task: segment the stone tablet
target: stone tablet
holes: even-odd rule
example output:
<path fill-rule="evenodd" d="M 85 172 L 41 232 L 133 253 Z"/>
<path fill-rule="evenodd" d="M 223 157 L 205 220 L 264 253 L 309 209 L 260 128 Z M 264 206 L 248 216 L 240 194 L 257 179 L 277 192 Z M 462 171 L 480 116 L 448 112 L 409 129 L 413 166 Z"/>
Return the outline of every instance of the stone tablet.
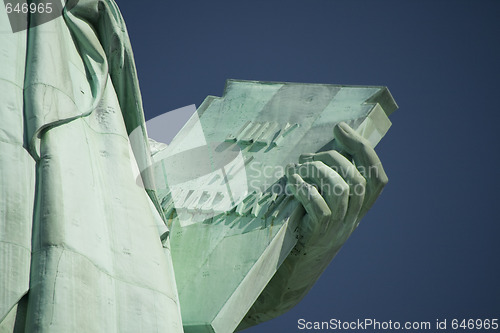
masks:
<path fill-rule="evenodd" d="M 388 116 L 398 107 L 386 87 L 372 87 L 228 80 L 223 97 L 208 96 L 197 111 L 173 140 L 170 146 L 154 154 L 155 181 L 165 215 L 171 228 L 172 254 L 181 307 L 184 328 L 186 332 L 228 332 L 234 330 L 297 242 L 297 226 L 304 213 L 302 206 L 287 190 L 284 174 L 286 165 L 298 162 L 300 154 L 337 149 L 332 130 L 337 123 L 344 121 L 375 146 L 391 126 Z"/>

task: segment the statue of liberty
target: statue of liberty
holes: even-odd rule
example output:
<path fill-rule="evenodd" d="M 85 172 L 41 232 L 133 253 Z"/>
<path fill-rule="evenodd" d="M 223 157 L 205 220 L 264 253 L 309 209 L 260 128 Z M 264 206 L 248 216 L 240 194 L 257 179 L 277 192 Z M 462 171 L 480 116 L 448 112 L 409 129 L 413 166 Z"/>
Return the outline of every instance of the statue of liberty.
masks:
<path fill-rule="evenodd" d="M 40 24 L 33 24 L 38 18 L 31 12 L 31 28 L 12 33 L 6 9 L 0 9 L 0 211 L 0 332 L 181 332 L 188 318 L 180 317 L 184 307 L 190 306 L 179 301 L 166 215 L 163 194 L 154 190 L 154 175 L 149 166 L 152 160 L 133 55 L 125 24 L 114 0 L 80 0 L 65 8 L 59 16 Z M 278 316 L 297 304 L 308 291 L 378 197 L 388 180 L 371 145 L 347 124 L 341 123 L 330 129 L 343 152 L 329 150 L 305 155 L 286 171 L 286 182 L 292 189 L 294 199 L 302 208 L 299 218 L 297 244 L 281 264 L 257 299 L 253 300 L 244 318 L 237 318 L 234 327 L 240 330 Z M 344 190 L 333 193 L 322 190 L 320 184 L 327 182 Z M 366 175 L 359 171 L 361 167 L 376 171 Z M 139 173 L 144 187 L 137 186 L 136 178 Z M 360 186 L 365 190 L 360 192 L 352 190 Z"/>

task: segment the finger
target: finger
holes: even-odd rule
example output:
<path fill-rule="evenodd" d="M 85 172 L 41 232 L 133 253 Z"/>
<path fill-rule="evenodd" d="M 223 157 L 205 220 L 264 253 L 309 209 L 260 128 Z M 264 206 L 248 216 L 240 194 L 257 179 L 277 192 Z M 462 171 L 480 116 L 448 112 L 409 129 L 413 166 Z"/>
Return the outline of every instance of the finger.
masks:
<path fill-rule="evenodd" d="M 286 174 L 290 190 L 303 206 L 313 223 L 310 227 L 315 230 L 319 228 L 322 231 L 326 230 L 331 212 L 327 204 L 316 188 L 303 180 L 298 174 L 294 172 L 294 168 L 287 168 Z"/>
<path fill-rule="evenodd" d="M 357 168 L 366 180 L 367 181 L 365 199 L 361 209 L 360 216 L 364 215 L 371 207 L 381 192 L 383 188 L 388 182 L 388 178 L 376 153 L 368 141 L 355 132 L 350 126 L 342 122 L 335 126 L 334 131 L 335 138 L 344 150 L 352 156 Z"/>
<path fill-rule="evenodd" d="M 295 167 L 295 172 L 300 175 L 303 180 L 310 182 L 318 188 L 320 193 L 330 209 L 331 213 L 331 219 L 335 221 L 344 220 L 348 208 L 349 192 L 349 186 L 339 174 L 320 161 L 314 161 L 301 164 Z"/>
<path fill-rule="evenodd" d="M 349 187 L 349 197 L 347 210 L 345 218 L 345 223 L 354 223 L 358 217 L 363 204 L 366 190 L 366 180 L 351 162 L 337 151 L 331 150 L 333 151 L 322 152 L 304 157 L 307 159 L 311 159 L 314 161 L 320 161 L 338 173 L 345 181 Z M 302 155 L 300 160 L 303 160 Z"/>

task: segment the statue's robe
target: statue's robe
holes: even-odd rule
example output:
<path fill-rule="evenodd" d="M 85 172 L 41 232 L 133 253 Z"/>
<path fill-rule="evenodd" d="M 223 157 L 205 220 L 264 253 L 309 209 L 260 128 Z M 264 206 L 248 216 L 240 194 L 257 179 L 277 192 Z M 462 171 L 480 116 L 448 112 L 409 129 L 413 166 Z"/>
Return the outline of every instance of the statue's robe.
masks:
<path fill-rule="evenodd" d="M 34 332 L 182 332 L 182 327 L 168 243 L 165 237 L 166 229 L 153 191 L 144 189 L 139 172 L 147 167 L 149 157 L 142 105 L 131 47 L 122 17 L 113 0 L 80 0 L 72 10 L 51 21 L 17 33 L 12 33 L 4 6 L 0 6 L 0 205 L 0 332 L 26 331 Z M 146 177 L 142 177 L 147 189 L 153 188 Z M 141 134 L 128 137 L 135 130 Z"/>

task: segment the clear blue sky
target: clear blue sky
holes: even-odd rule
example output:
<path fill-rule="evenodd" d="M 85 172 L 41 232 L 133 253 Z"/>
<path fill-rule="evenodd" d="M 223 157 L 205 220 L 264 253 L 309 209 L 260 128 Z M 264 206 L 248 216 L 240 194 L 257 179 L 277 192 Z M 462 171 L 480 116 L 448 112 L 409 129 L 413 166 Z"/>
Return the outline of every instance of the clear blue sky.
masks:
<path fill-rule="evenodd" d="M 360 318 L 398 321 L 475 318 L 500 318 L 500 244 L 499 159 L 500 1 L 420 0 L 394 1 L 344 0 L 164 1 L 143 1 L 117 0 L 127 23 L 135 55 L 147 119 L 176 108 L 191 104 L 199 105 L 208 94 L 221 96 L 226 78 L 279 81 L 388 86 L 401 108 L 392 116 L 393 126 L 377 149 L 390 180 L 383 194 L 307 297 L 289 313 L 247 332 L 296 332 L 298 319 L 326 321 L 334 317 L 344 321 Z"/>

